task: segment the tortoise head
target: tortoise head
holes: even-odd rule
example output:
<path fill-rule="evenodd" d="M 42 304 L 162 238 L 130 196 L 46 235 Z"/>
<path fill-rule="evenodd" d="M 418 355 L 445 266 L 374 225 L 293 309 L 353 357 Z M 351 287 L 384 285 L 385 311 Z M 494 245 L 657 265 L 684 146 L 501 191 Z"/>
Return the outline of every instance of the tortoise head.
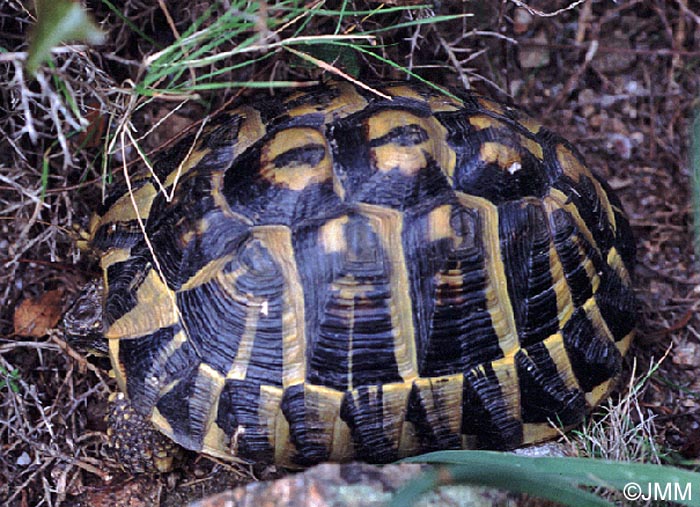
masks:
<path fill-rule="evenodd" d="M 105 357 L 109 354 L 107 341 L 103 333 L 102 309 L 104 288 L 101 279 L 89 282 L 77 297 L 63 317 L 63 326 L 67 343 L 80 352 L 89 355 Z"/>

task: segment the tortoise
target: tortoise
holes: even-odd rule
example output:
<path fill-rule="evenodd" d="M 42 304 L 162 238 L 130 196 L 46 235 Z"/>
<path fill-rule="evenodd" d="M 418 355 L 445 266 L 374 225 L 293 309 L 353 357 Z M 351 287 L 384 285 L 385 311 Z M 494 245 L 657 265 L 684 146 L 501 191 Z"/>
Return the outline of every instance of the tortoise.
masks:
<path fill-rule="evenodd" d="M 118 447 L 136 449 L 124 439 L 144 431 L 125 429 L 135 414 L 180 446 L 216 457 L 302 468 L 324 461 L 362 460 L 379 464 L 437 449 L 479 448 L 505 450 L 551 438 L 577 423 L 610 392 L 634 335 L 635 303 L 631 278 L 636 249 L 628 220 L 611 187 L 591 171 L 575 147 L 516 108 L 470 92 L 446 92 L 412 82 L 377 82 L 367 88 L 347 82 L 334 81 L 272 98 L 261 93 L 233 106 L 159 156 L 151 172 L 117 186 L 90 224 L 90 244 L 100 257 L 104 281 L 102 328 L 121 395 L 116 412 Z"/>

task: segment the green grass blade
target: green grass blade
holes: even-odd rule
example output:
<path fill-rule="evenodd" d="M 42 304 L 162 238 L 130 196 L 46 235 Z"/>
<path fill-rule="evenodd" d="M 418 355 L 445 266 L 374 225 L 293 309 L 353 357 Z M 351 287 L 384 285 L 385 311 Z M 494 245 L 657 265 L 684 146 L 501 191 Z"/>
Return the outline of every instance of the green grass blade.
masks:
<path fill-rule="evenodd" d="M 679 504 L 690 506 L 700 506 L 700 473 L 669 466 L 635 463 L 617 462 L 584 458 L 552 457 L 527 457 L 489 451 L 442 451 L 410 458 L 403 461 L 459 466 L 477 470 L 494 467 L 495 475 L 506 477 L 518 470 L 527 474 L 531 479 L 545 483 L 556 481 L 563 481 L 573 487 L 574 485 L 600 487 L 624 491 L 626 485 L 633 483 L 640 486 L 642 492 L 646 492 L 658 484 L 662 491 L 669 483 L 672 491 L 678 494 L 672 499 Z M 514 479 L 508 478 L 503 485 L 493 486 L 514 491 L 513 484 L 507 484 Z M 518 491 L 527 492 L 518 486 Z"/>
<path fill-rule="evenodd" d="M 491 463 L 480 463 L 479 466 L 453 465 L 440 467 L 425 473 L 417 479 L 412 481 L 398 492 L 392 499 L 388 507 L 407 507 L 421 495 L 434 489 L 438 486 L 445 484 L 465 484 L 490 487 L 517 493 L 526 493 L 536 497 L 543 498 L 574 507 L 611 507 L 612 504 L 587 491 L 577 488 L 575 484 L 559 478 L 543 477 L 529 471 L 516 466 L 510 466 L 506 463 L 495 464 Z"/>

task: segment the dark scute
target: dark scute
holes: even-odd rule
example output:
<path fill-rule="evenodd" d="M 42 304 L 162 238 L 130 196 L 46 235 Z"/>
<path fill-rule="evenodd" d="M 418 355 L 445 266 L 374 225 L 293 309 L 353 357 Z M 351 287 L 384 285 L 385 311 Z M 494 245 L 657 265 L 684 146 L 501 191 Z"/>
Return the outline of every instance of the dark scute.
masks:
<path fill-rule="evenodd" d="M 138 338 L 121 340 L 119 346 L 119 361 L 126 371 L 127 394 L 136 410 L 144 416 L 149 415 L 157 400 L 161 388 L 174 380 L 179 379 L 187 372 L 196 369 L 201 361 L 188 342 L 184 343 L 166 359 L 165 349 L 177 332 L 181 329 L 179 325 L 161 329 L 150 335 Z"/>
<path fill-rule="evenodd" d="M 178 181 L 172 200 L 168 200 L 161 192 L 154 200 L 147 228 L 147 232 L 169 287 L 176 290 L 209 262 L 231 252 L 246 238 L 249 228 L 245 223 L 232 217 L 218 206 L 212 194 L 212 170 L 218 170 L 230 164 L 230 155 L 225 148 L 208 154 L 201 160 L 196 168 L 188 172 Z M 207 224 L 203 231 L 201 223 Z"/>
<path fill-rule="evenodd" d="M 375 388 L 362 387 L 354 391 L 346 391 L 341 404 L 340 417 L 350 428 L 355 448 L 355 455 L 357 459 L 373 463 L 388 463 L 398 459 L 397 443 L 389 439 L 384 426 L 386 421 L 383 411 L 383 395 L 382 386 L 380 385 Z"/>
<path fill-rule="evenodd" d="M 317 410 L 310 410 L 306 407 L 303 383 L 289 387 L 285 390 L 280 407 L 289 424 L 290 441 L 294 444 L 297 452 L 293 457 L 293 461 L 300 466 L 309 466 L 327 460 L 329 456 L 329 449 L 323 438 L 326 429 L 324 425 L 319 423 Z"/>
<path fill-rule="evenodd" d="M 514 315 L 521 346 L 525 346 L 542 340 L 558 331 L 559 324 L 557 303 L 550 270 L 550 246 L 551 238 L 547 218 L 541 205 L 521 202 L 512 202 L 499 205 L 499 234 L 501 250 L 510 302 Z"/>
<path fill-rule="evenodd" d="M 478 447 L 496 450 L 509 450 L 521 445 L 523 438 L 522 423 L 510 416 L 502 395 L 500 385 L 491 365 L 487 364 L 484 368 L 484 372 L 473 370 L 464 375 L 462 417 L 462 434 L 476 436 Z"/>
<path fill-rule="evenodd" d="M 187 155 L 191 152 L 196 140 L 196 134 L 190 134 L 180 140 L 171 148 L 159 152 L 153 164 L 154 175 L 160 182 L 164 182 L 168 175 L 177 169 Z M 160 187 L 156 183 L 156 188 Z"/>
<path fill-rule="evenodd" d="M 521 411 L 523 423 L 545 423 L 549 421 L 564 426 L 572 425 L 581 421 L 586 411 L 586 403 L 584 394 L 580 390 L 567 388 L 559 373 L 555 364 L 545 346 L 541 343 L 536 343 L 527 348 L 527 355 L 521 350 L 515 354 L 515 363 L 521 391 Z"/>
<path fill-rule="evenodd" d="M 342 204 L 330 181 L 312 184 L 300 191 L 292 190 L 280 185 L 274 185 L 260 175 L 260 150 L 262 145 L 269 140 L 269 136 L 260 141 L 235 160 L 224 176 L 223 194 L 231 209 L 253 221 L 256 225 L 279 224 L 294 227 L 307 220 L 317 220 L 338 214 L 342 208 Z M 325 154 L 325 147 L 314 145 L 323 149 L 323 154 L 318 150 L 311 150 L 307 147 L 290 150 L 274 159 L 276 164 L 290 163 L 298 157 L 298 162 L 303 163 L 310 157 L 307 162 L 318 163 Z"/>
<path fill-rule="evenodd" d="M 387 172 L 377 170 L 370 152 L 371 147 L 384 142 L 401 142 L 404 147 L 421 140 L 423 129 L 415 125 L 409 125 L 395 128 L 386 136 L 372 142 L 366 142 L 365 137 L 364 121 L 370 114 L 365 110 L 333 123 L 329 128 L 329 135 L 333 151 L 334 167 L 337 177 L 345 191 L 345 201 L 350 202 L 359 202 L 389 207 L 400 210 L 409 210 L 428 209 L 454 200 L 453 192 L 445 175 L 444 168 L 440 168 L 435 160 L 428 156 L 428 165 L 413 175 L 405 175 L 397 168 Z M 422 110 L 414 108 L 407 111 L 412 114 L 422 114 Z"/>
<path fill-rule="evenodd" d="M 580 308 L 593 294 L 592 285 L 583 264 L 585 258 L 581 253 L 578 245 L 574 240 L 575 238 L 586 247 L 584 253 L 588 251 L 592 257 L 598 256 L 580 233 L 574 218 L 562 209 L 556 209 L 550 215 L 550 223 L 554 244 L 568 284 L 574 305 Z"/>
<path fill-rule="evenodd" d="M 604 179 L 599 177 L 594 173 L 593 175 L 598 181 L 607 195 L 611 205 L 618 208 L 614 210 L 617 229 L 615 236 L 614 243 L 618 251 L 622 258 L 628 272 L 632 275 L 634 272 L 634 267 L 636 263 L 636 244 L 628 218 L 624 213 L 622 204 L 616 193 Z"/>
<path fill-rule="evenodd" d="M 614 338 L 617 341 L 621 340 L 635 328 L 636 322 L 635 316 L 637 308 L 637 301 L 633 289 L 622 281 L 615 271 L 609 268 L 601 275 L 601 282 L 595 296 L 596 304 L 600 310 L 601 314 Z"/>
<path fill-rule="evenodd" d="M 188 449 L 195 450 L 201 449 L 204 432 L 201 423 L 201 409 L 196 421 L 191 405 L 197 401 L 194 396 L 196 391 L 197 368 L 191 368 L 188 370 L 180 372 L 180 378 L 176 385 L 159 399 L 156 405 L 160 413 L 172 427 L 174 440 Z"/>
<path fill-rule="evenodd" d="M 420 125 L 403 125 L 393 128 L 390 132 L 379 138 L 371 140 L 369 144 L 374 148 L 389 144 L 395 144 L 402 147 L 406 147 L 421 144 L 429 139 L 429 134 Z"/>
<path fill-rule="evenodd" d="M 578 184 L 569 186 L 564 177 L 554 186 L 566 193 L 570 201 L 574 203 L 582 219 L 587 226 L 594 238 L 596 245 L 605 257 L 614 243 L 614 236 L 610 222 L 609 223 L 607 213 L 599 198 L 592 180 L 585 175 L 581 175 Z"/>
<path fill-rule="evenodd" d="M 236 456 L 257 463 L 272 463 L 274 459 L 274 450 L 269 442 L 269 436 L 267 428 L 268 421 L 261 421 L 258 414 L 260 399 L 260 384 L 244 380 L 235 380 L 227 379 L 220 395 L 216 423 L 231 440 L 229 447 Z M 240 428 L 245 429 L 236 435 Z"/>
<path fill-rule="evenodd" d="M 237 271 L 241 266 L 244 271 L 235 282 L 235 291 L 242 295 L 247 294 L 268 302 L 266 315 L 262 312 L 258 314 L 252 350 L 246 373 L 246 380 L 256 383 L 281 386 L 283 365 L 283 320 L 285 280 L 281 269 L 265 246 L 256 239 L 246 245 L 239 256 L 224 269 L 228 272 Z"/>
<path fill-rule="evenodd" d="M 277 156 L 273 161 L 274 166 L 278 168 L 289 166 L 293 167 L 303 165 L 308 165 L 313 167 L 317 166 L 326 155 L 326 149 L 325 145 L 319 144 L 311 144 L 290 149 Z"/>
<path fill-rule="evenodd" d="M 463 373 L 483 363 L 488 363 L 503 356 L 488 312 L 485 290 L 487 283 L 487 275 L 481 240 L 481 225 L 478 215 L 475 211 L 457 205 L 453 208 L 450 223 L 458 237 L 455 244 L 448 238 L 429 243 L 423 239 L 428 236 L 427 222 L 424 218 L 413 220 L 407 219 L 403 240 L 414 301 L 414 324 L 416 328 L 419 375 L 425 377 Z M 458 275 L 462 282 L 458 285 L 439 281 L 438 275 Z"/>
<path fill-rule="evenodd" d="M 108 285 L 103 314 L 103 326 L 106 330 L 117 320 L 137 306 L 137 300 L 136 293 L 152 267 L 150 254 L 142 248 L 136 248 L 128 259 L 113 264 L 109 266 L 106 273 Z"/>
<path fill-rule="evenodd" d="M 421 445 L 421 452 L 449 449 L 459 449 L 461 445 L 461 435 L 451 431 L 447 415 L 457 408 L 448 406 L 447 400 L 441 399 L 440 392 L 431 385 L 429 395 L 432 400 L 432 406 L 426 407 L 420 390 L 414 383 L 409 397 L 406 416 L 406 420 L 414 425 Z M 436 410 L 427 410 L 434 407 Z"/>
<path fill-rule="evenodd" d="M 627 217 L 621 212 L 616 209 L 615 214 L 617 227 L 615 241 L 616 248 L 621 257 L 630 276 L 634 276 L 634 270 L 636 263 L 636 245 L 631 226 Z"/>
<path fill-rule="evenodd" d="M 485 198 L 496 204 L 529 196 L 542 197 L 548 192 L 553 176 L 553 170 L 547 162 L 541 161 L 520 145 L 520 135 L 524 135 L 511 126 L 499 129 L 491 128 L 477 130 L 469 124 L 467 114 L 463 110 L 452 113 L 442 113 L 438 116 L 448 132 L 447 142 L 456 154 L 456 165 L 453 177 L 453 189 L 469 194 Z M 521 158 L 521 168 L 512 174 L 495 163 L 488 163 L 482 160 L 480 154 L 481 146 L 486 142 L 497 142 L 513 149 L 519 153 Z"/>
<path fill-rule="evenodd" d="M 582 308 L 578 308 L 564 327 L 562 331 L 565 347 L 575 375 L 583 391 L 589 392 L 595 387 L 605 381 L 616 376 L 621 371 L 621 354 L 613 342 L 601 332 L 597 333 L 593 325 Z"/>
<path fill-rule="evenodd" d="M 394 339 L 391 315 L 390 261 L 379 239 L 365 217 L 352 214 L 345 227 L 348 249 L 337 261 L 337 271 L 319 304 L 323 310 L 319 318 L 319 331 L 309 351 L 309 382 L 342 390 L 348 388 L 348 371 L 351 367 L 353 386 L 371 385 L 401 381 L 394 353 Z"/>
<path fill-rule="evenodd" d="M 212 131 L 207 134 L 204 140 L 206 147 L 213 149 L 220 149 L 218 148 L 233 146 L 238 137 L 240 126 L 243 118 L 239 115 L 232 115 L 228 113 L 223 113 L 216 116 L 212 122 L 215 126 Z"/>
<path fill-rule="evenodd" d="M 227 374 L 236 355 L 242 334 L 245 330 L 246 314 L 247 308 L 229 297 L 215 278 L 214 280 L 190 290 L 177 293 L 177 303 L 180 310 L 182 321 L 194 345 L 206 360 L 207 364 L 223 375 Z"/>

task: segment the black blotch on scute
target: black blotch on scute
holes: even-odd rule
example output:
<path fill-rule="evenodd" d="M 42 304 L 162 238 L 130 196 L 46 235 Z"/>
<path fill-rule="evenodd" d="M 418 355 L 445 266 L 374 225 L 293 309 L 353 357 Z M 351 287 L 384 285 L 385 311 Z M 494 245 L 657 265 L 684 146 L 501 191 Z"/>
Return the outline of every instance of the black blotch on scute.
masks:
<path fill-rule="evenodd" d="M 464 435 L 476 437 L 477 447 L 498 450 L 508 450 L 519 446 L 523 440 L 522 424 L 511 416 L 502 394 L 498 379 L 491 365 L 487 363 L 482 370 L 473 370 L 464 375 L 462 417 L 462 431 Z"/>
<path fill-rule="evenodd" d="M 417 299 L 422 303 L 414 306 L 414 323 L 416 331 L 419 376 L 426 377 L 461 374 L 479 365 L 502 357 L 502 352 L 492 322 L 485 291 L 488 281 L 483 247 L 481 243 L 482 227 L 476 211 L 454 205 L 450 223 L 458 237 L 455 244 L 452 239 L 444 238 L 434 242 L 425 242 L 428 225 L 426 216 L 413 220 L 407 217 L 404 229 L 403 241 L 410 281 Z"/>
<path fill-rule="evenodd" d="M 104 305 L 103 318 L 104 329 L 108 329 L 113 323 L 136 307 L 138 303 L 137 296 L 138 289 L 152 268 L 150 255 L 142 249 L 133 251 L 131 256 L 124 261 L 115 263 L 109 266 L 106 273 L 107 281 L 107 291 Z"/>
<path fill-rule="evenodd" d="M 506 281 L 521 346 L 539 342 L 558 331 L 559 323 L 557 302 L 550 269 L 550 247 L 551 239 L 547 218 L 540 204 L 514 202 L 499 205 L 499 237 Z"/>
<path fill-rule="evenodd" d="M 132 400 L 135 410 L 144 415 L 148 414 L 156 402 L 158 394 L 158 387 L 146 382 L 146 377 L 153 376 L 154 371 L 163 368 L 159 358 L 167 346 L 172 340 L 175 333 L 175 327 L 162 328 L 150 335 L 135 339 L 129 339 L 121 340 L 119 345 L 119 361 L 126 371 L 126 389 L 128 397 Z"/>
<path fill-rule="evenodd" d="M 427 396 L 432 399 L 433 410 L 429 412 L 423 401 L 420 388 L 414 383 L 410 393 L 407 406 L 406 421 L 413 424 L 421 445 L 421 452 L 449 449 L 459 449 L 461 445 L 461 438 L 460 434 L 452 432 L 449 426 L 449 421 L 446 415 L 457 408 L 446 405 L 446 401 L 440 397 L 440 391 L 427 386 L 423 389 L 431 391 Z"/>
<path fill-rule="evenodd" d="M 280 168 L 289 166 L 294 167 L 302 165 L 308 165 L 313 167 L 317 166 L 326 155 L 326 146 L 319 144 L 309 144 L 304 146 L 293 148 L 282 153 L 273 159 L 273 164 L 276 168 Z"/>
<path fill-rule="evenodd" d="M 324 435 L 328 429 L 318 422 L 318 410 L 308 409 L 306 402 L 303 383 L 289 387 L 285 390 L 280 407 L 289 424 L 289 437 L 297 452 L 292 458 L 295 463 L 301 466 L 309 466 L 327 460 L 329 456 L 329 448 L 320 437 Z"/>
<path fill-rule="evenodd" d="M 528 347 L 527 354 L 522 350 L 518 351 L 514 356 L 521 394 L 521 415 L 524 423 L 547 423 L 548 421 L 565 426 L 576 424 L 583 418 L 586 410 L 586 403 L 584 395 L 580 390 L 567 388 L 544 344 L 538 343 Z"/>
<path fill-rule="evenodd" d="M 556 209 L 550 215 L 550 224 L 554 245 L 561 263 L 574 305 L 580 308 L 593 294 L 593 289 L 584 264 L 586 253 L 590 253 L 591 257 L 597 256 L 586 240 L 582 237 L 573 217 L 563 209 Z M 580 250 L 579 245 L 584 249 L 583 254 Z"/>
<path fill-rule="evenodd" d="M 411 125 L 403 125 L 394 128 L 382 137 L 371 140 L 369 144 L 372 148 L 390 144 L 394 144 L 401 147 L 413 146 L 423 143 L 429 139 L 429 133 L 419 125 L 409 124 Z"/>
<path fill-rule="evenodd" d="M 448 131 L 447 142 L 456 153 L 456 164 L 453 177 L 453 189 L 469 194 L 485 198 L 497 205 L 506 202 L 530 196 L 542 198 L 547 193 L 554 178 L 555 170 L 545 161 L 540 160 L 521 145 L 521 135 L 532 136 L 528 133 L 521 132 L 513 125 L 505 123 L 503 128 L 489 128 L 481 130 L 474 129 L 469 122 L 465 112 L 461 111 L 440 113 L 437 116 Z M 496 163 L 485 162 L 482 158 L 480 152 L 482 145 L 487 142 L 496 142 L 512 149 L 520 155 L 520 165 L 512 171 L 501 167 Z"/>
<path fill-rule="evenodd" d="M 595 300 L 600 312 L 615 340 L 619 341 L 629 334 L 634 328 L 636 323 L 634 317 L 637 307 L 637 302 L 633 289 L 624 282 L 612 268 L 608 268 L 600 277 L 601 281 L 595 296 Z"/>
<path fill-rule="evenodd" d="M 192 367 L 187 370 L 181 371 L 179 381 L 167 392 L 161 396 L 156 405 L 160 413 L 169 423 L 173 431 L 173 439 L 185 447 L 191 449 L 200 449 L 203 433 L 193 430 L 192 423 L 191 403 L 196 402 L 193 398 L 197 373 L 197 368 Z"/>
<path fill-rule="evenodd" d="M 587 393 L 603 382 L 615 377 L 621 370 L 621 355 L 614 342 L 604 335 L 602 330 L 596 330 L 583 308 L 578 308 L 563 328 L 562 333 L 566 350 L 570 360 L 572 368 L 582 390 Z"/>
<path fill-rule="evenodd" d="M 274 461 L 274 450 L 270 444 L 267 428 L 268 421 L 261 421 L 258 414 L 260 399 L 260 384 L 242 380 L 234 380 L 230 379 L 225 382 L 224 387 L 220 395 L 216 423 L 230 439 L 229 448 L 232 454 L 243 459 L 258 463 L 270 463 Z"/>
<path fill-rule="evenodd" d="M 388 463 L 398 459 L 398 442 L 394 442 L 389 438 L 385 427 L 386 421 L 383 408 L 383 398 L 382 385 L 375 387 L 362 387 L 354 391 L 346 391 L 341 404 L 340 417 L 350 428 L 354 444 L 356 458 L 372 463 Z"/>

